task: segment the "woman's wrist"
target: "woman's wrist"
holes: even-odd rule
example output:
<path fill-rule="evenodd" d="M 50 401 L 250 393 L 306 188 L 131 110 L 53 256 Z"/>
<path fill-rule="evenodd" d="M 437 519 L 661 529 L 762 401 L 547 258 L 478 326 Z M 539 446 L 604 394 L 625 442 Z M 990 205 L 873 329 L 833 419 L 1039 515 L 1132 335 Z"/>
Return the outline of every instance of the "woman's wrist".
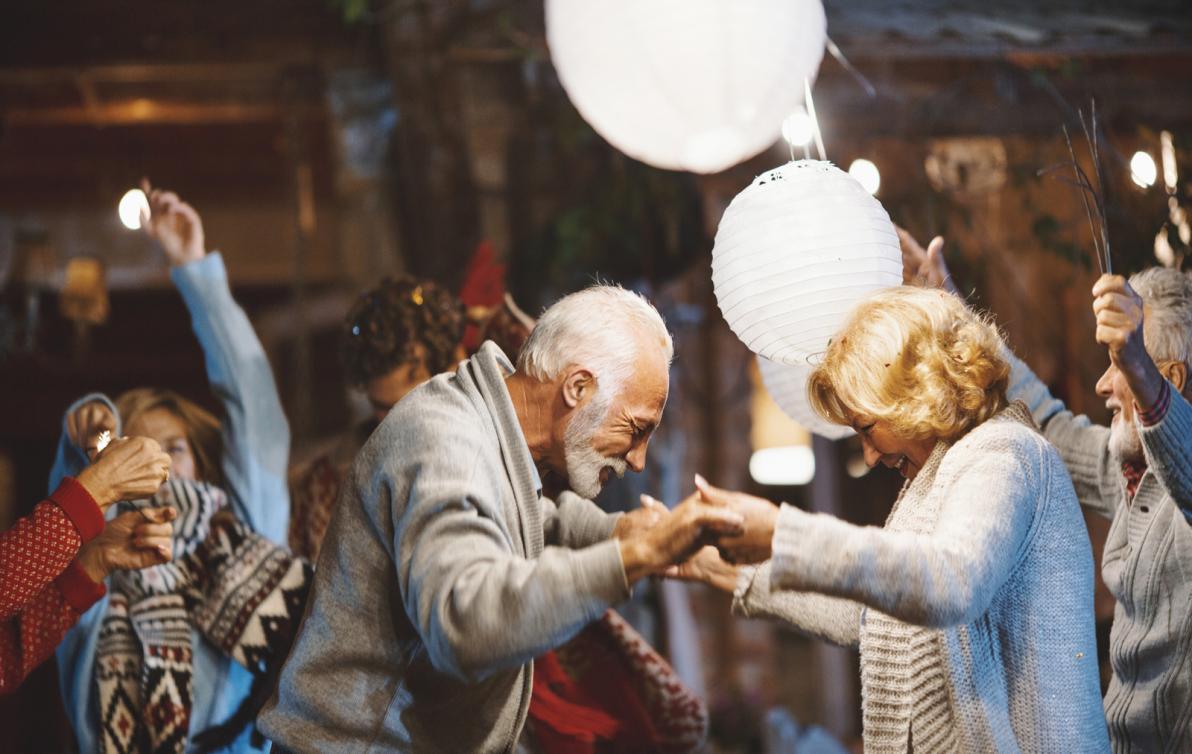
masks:
<path fill-rule="evenodd" d="M 77 562 L 85 574 L 93 581 L 101 584 L 107 576 L 109 570 L 104 562 L 101 547 L 94 541 L 83 546 L 77 557 Z"/>

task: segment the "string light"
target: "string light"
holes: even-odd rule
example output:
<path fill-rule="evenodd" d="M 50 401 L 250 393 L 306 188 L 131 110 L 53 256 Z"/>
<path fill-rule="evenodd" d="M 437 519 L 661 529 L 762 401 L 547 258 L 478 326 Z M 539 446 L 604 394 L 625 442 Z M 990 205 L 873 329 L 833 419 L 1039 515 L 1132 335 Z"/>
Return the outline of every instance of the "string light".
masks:
<path fill-rule="evenodd" d="M 848 173 L 861 184 L 864 189 L 871 195 L 875 195 L 880 187 L 881 181 L 880 172 L 875 163 L 863 158 L 858 158 L 851 163 L 848 169 Z"/>
<path fill-rule="evenodd" d="M 782 136 L 792 147 L 805 146 L 813 139 L 815 124 L 805 108 L 800 107 L 785 119 L 782 125 Z"/>
<path fill-rule="evenodd" d="M 1141 188 L 1149 188 L 1154 184 L 1158 176 L 1157 166 L 1153 158 L 1149 153 L 1142 151 L 1137 151 L 1130 160 L 1131 178 Z"/>
<path fill-rule="evenodd" d="M 121 199 L 118 206 L 118 215 L 123 225 L 130 230 L 137 230 L 141 228 L 142 211 L 147 214 L 149 210 L 147 198 L 142 190 L 134 188 L 126 192 Z"/>

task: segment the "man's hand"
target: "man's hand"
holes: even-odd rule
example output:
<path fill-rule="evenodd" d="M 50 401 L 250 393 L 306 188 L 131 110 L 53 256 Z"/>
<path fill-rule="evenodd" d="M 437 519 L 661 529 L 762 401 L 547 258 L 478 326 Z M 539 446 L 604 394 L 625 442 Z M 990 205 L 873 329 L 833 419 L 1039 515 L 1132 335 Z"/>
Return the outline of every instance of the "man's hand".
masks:
<path fill-rule="evenodd" d="M 650 528 L 638 530 L 618 539 L 626 575 L 630 585 L 643 577 L 664 573 L 668 567 L 685 561 L 709 540 L 720 536 L 741 534 L 742 528 L 742 517 L 734 511 L 702 502 L 695 492 Z"/>
<path fill-rule="evenodd" d="M 180 200 L 175 193 L 152 188 L 147 178 L 142 183 L 142 189 L 148 198 L 149 214 L 142 216 L 142 227 L 148 235 L 160 243 L 171 266 L 180 266 L 202 259 L 206 253 L 203 227 L 199 214 L 188 204 Z"/>
<path fill-rule="evenodd" d="M 701 582 L 730 593 L 734 592 L 741 568 L 724 560 L 715 546 L 705 546 L 684 563 L 668 568 L 665 574 L 668 578 Z"/>
<path fill-rule="evenodd" d="M 959 295 L 943 256 L 944 239 L 941 235 L 934 237 L 925 250 L 905 229 L 896 226 L 902 254 L 904 284 L 918 285 L 945 290 L 952 294 Z"/>
<path fill-rule="evenodd" d="M 167 479 L 171 462 L 168 454 L 162 452 L 157 442 L 147 437 L 131 437 L 112 440 L 105 450 L 97 456 L 96 461 L 78 474 L 77 481 L 85 487 L 102 511 L 119 500 L 140 499 L 152 496 Z"/>
<path fill-rule="evenodd" d="M 649 530 L 671 514 L 665 505 L 651 496 L 643 494 L 640 498 L 641 507 L 628 512 L 618 518 L 612 535 L 618 539 L 625 539 Z"/>
<path fill-rule="evenodd" d="M 111 410 L 106 404 L 100 401 L 91 401 L 78 408 L 67 417 L 67 433 L 71 442 L 84 450 L 90 460 L 94 462 L 97 451 L 97 441 L 100 433 L 104 431 L 114 433 L 116 428 L 116 422 Z"/>
<path fill-rule="evenodd" d="M 102 533 L 82 547 L 77 558 L 80 565 L 92 580 L 98 583 L 115 570 L 132 570 L 165 563 L 171 561 L 173 528 L 171 523 L 177 516 L 176 508 L 168 507 L 144 508 L 123 513 L 107 523 Z"/>
<path fill-rule="evenodd" d="M 696 483 L 700 499 L 709 504 L 734 510 L 741 515 L 744 523 L 741 535 L 721 537 L 717 545 L 722 557 L 730 563 L 757 563 L 770 558 L 774 530 L 779 510 L 778 506 L 768 500 L 743 493 L 723 490 L 712 486 L 697 474 Z"/>
<path fill-rule="evenodd" d="M 1096 319 L 1096 341 L 1107 346 L 1111 361 L 1123 374 L 1139 407 L 1148 411 L 1159 398 L 1164 378 L 1146 350 L 1144 339 L 1144 305 L 1141 298 L 1129 285 L 1124 277 L 1116 275 L 1103 275 L 1093 287 L 1093 309 Z"/>

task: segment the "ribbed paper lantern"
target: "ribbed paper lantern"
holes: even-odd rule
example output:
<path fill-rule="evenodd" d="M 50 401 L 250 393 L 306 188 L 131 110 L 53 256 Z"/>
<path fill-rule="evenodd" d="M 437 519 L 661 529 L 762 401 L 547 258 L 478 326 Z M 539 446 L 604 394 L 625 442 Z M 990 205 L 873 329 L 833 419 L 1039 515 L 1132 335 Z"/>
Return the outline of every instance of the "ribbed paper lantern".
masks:
<path fill-rule="evenodd" d="M 758 356 L 758 364 L 763 384 L 775 402 L 787 416 L 812 433 L 834 440 L 845 438 L 855 433 L 851 428 L 826 421 L 811 408 L 807 397 L 806 386 L 812 367 L 805 363 L 789 365 L 781 364 Z"/>
<path fill-rule="evenodd" d="M 851 309 L 869 293 L 902 283 L 901 253 L 895 229 L 882 205 L 853 178 L 828 162 L 804 160 L 790 163 L 759 176 L 730 203 L 721 220 L 714 244 L 712 279 L 719 306 L 730 327 L 749 348 L 763 357 L 786 364 L 806 363 L 807 358 L 823 352 Z"/>
<path fill-rule="evenodd" d="M 661 168 L 706 173 L 720 172 L 756 154 L 778 141 L 783 120 L 802 102 L 805 78 L 814 80 L 825 47 L 826 21 L 820 0 L 546 0 L 546 30 L 550 54 L 561 83 L 580 114 L 602 137 L 628 156 Z"/>

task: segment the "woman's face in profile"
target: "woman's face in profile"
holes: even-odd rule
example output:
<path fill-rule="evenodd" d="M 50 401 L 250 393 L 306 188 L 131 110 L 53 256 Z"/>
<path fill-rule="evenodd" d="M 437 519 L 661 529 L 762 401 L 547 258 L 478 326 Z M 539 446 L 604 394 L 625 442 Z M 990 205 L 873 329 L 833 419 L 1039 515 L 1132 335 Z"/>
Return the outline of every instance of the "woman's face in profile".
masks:
<path fill-rule="evenodd" d="M 913 479 L 925 463 L 935 446 L 937 440 L 907 440 L 896 435 L 886 422 L 865 416 L 855 417 L 852 425 L 861 440 L 866 463 L 871 468 L 880 463 L 890 468 L 897 469 L 905 479 Z"/>
<path fill-rule="evenodd" d="M 170 476 L 174 479 L 196 481 L 196 464 L 190 444 L 187 438 L 186 427 L 182 420 L 166 408 L 160 407 L 142 412 L 124 428 L 125 433 L 130 436 L 144 436 L 154 439 L 171 458 Z"/>

